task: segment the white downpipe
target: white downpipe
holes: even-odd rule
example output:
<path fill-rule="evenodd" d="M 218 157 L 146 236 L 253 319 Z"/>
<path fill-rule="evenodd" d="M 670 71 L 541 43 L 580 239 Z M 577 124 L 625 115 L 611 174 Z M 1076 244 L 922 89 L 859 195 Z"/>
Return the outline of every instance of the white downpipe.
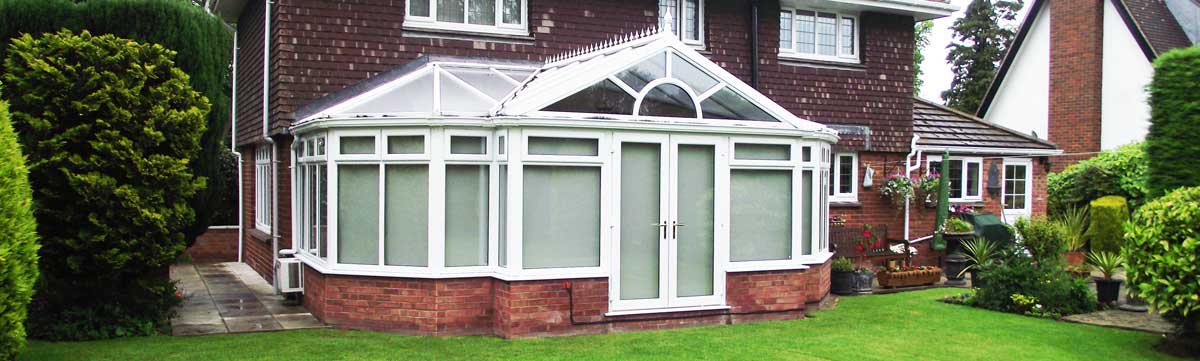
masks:
<path fill-rule="evenodd" d="M 910 177 L 912 171 L 919 169 L 921 162 L 920 163 L 921 152 L 916 145 L 920 137 L 914 134 L 910 144 L 910 152 L 906 158 L 906 170 L 905 177 Z M 906 195 L 904 211 L 904 238 L 907 242 L 910 238 L 910 212 L 911 195 Z M 914 164 L 914 156 L 917 158 Z"/>
<path fill-rule="evenodd" d="M 263 77 L 262 82 L 263 88 L 262 107 L 263 115 L 262 134 L 265 141 L 271 145 L 271 178 L 271 239 L 272 247 L 271 251 L 272 259 L 270 267 L 274 268 L 278 258 L 278 243 L 279 239 L 278 224 L 278 147 L 275 141 L 269 135 L 270 120 L 269 99 L 269 66 L 271 31 L 271 0 L 264 0 L 264 34 L 263 57 Z M 278 289 L 277 277 L 273 277 L 270 283 Z"/>
<path fill-rule="evenodd" d="M 231 133 L 230 150 L 237 160 L 238 168 L 237 178 L 238 196 L 238 208 L 237 212 L 238 226 L 238 247 L 237 260 L 239 263 L 243 262 L 244 242 L 244 214 L 242 210 L 244 206 L 244 188 L 243 169 L 244 165 L 241 153 L 237 151 L 237 91 L 238 33 L 235 27 L 233 32 L 232 67 L 232 90 L 230 118 L 231 120 Z"/>

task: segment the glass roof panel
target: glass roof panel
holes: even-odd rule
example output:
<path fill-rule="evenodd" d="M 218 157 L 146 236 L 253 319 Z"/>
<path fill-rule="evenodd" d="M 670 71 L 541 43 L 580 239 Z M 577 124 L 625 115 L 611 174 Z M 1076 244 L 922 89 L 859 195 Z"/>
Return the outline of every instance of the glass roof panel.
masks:
<path fill-rule="evenodd" d="M 370 100 L 351 107 L 344 113 L 359 114 L 384 114 L 418 112 L 428 113 L 433 111 L 433 72 L 430 71 L 411 81 Z"/>
<path fill-rule="evenodd" d="M 709 119 L 719 119 L 742 120 L 777 122 L 780 121 L 752 103 L 744 97 L 726 87 L 721 89 L 706 99 L 701 102 L 702 116 Z"/>
<path fill-rule="evenodd" d="M 625 83 L 636 92 L 640 92 L 645 85 L 652 81 L 666 76 L 666 72 L 665 53 L 659 53 L 617 74 L 616 77 Z"/>
<path fill-rule="evenodd" d="M 460 113 L 471 112 L 488 112 L 492 106 L 496 104 L 495 100 L 487 98 L 477 94 L 458 82 L 443 76 L 440 83 L 439 98 L 442 112 Z"/>
<path fill-rule="evenodd" d="M 639 115 L 648 116 L 678 117 L 685 118 L 697 118 L 697 113 L 692 99 L 683 88 L 673 84 L 661 84 L 649 91 L 643 99 L 640 107 Z"/>
<path fill-rule="evenodd" d="M 487 68 L 469 68 L 445 67 L 444 69 L 465 82 L 496 100 L 498 100 L 504 96 L 516 86 L 501 75 L 494 72 Z"/>
<path fill-rule="evenodd" d="M 524 81 L 530 77 L 534 72 L 534 70 L 526 70 L 504 69 L 499 69 L 498 71 L 510 77 L 514 80 L 519 83 Z"/>
<path fill-rule="evenodd" d="M 543 109 L 545 111 L 611 114 L 632 114 L 634 97 L 611 81 L 606 79 L 594 84 Z"/>
<path fill-rule="evenodd" d="M 698 94 L 702 94 L 713 86 L 718 85 L 718 81 L 689 62 L 680 57 L 678 54 L 672 54 L 672 77 L 682 81 L 690 87 Z"/>

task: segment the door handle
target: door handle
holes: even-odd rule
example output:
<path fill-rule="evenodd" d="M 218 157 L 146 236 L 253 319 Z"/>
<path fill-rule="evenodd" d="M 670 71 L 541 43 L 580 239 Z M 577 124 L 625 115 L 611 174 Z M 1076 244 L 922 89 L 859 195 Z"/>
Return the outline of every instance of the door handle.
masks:
<path fill-rule="evenodd" d="M 660 228 L 662 232 L 662 238 L 667 238 L 667 225 L 666 221 L 661 221 L 658 223 L 652 223 L 651 226 L 656 226 Z"/>
<path fill-rule="evenodd" d="M 678 227 L 683 227 L 687 225 L 685 224 L 681 224 L 676 221 L 672 221 L 672 239 L 677 239 L 678 235 Z"/>

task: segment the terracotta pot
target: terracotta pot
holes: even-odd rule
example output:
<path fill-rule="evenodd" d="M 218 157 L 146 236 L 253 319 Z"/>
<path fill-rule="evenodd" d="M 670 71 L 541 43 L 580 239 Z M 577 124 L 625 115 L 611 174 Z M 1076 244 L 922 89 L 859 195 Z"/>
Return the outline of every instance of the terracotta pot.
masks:
<path fill-rule="evenodd" d="M 1086 253 L 1079 251 L 1075 251 L 1071 252 L 1067 252 L 1065 255 L 1068 265 L 1075 266 L 1079 266 L 1084 264 L 1086 257 Z"/>

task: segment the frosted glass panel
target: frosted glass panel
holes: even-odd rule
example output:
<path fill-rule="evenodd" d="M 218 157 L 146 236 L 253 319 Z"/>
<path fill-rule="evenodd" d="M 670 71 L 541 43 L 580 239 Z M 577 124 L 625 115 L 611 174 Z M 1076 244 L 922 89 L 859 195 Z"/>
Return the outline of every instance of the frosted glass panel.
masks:
<path fill-rule="evenodd" d="M 445 263 L 446 267 L 465 266 L 482 266 L 487 264 L 488 220 L 488 167 L 481 165 L 447 165 L 446 169 L 445 202 Z"/>
<path fill-rule="evenodd" d="M 445 67 L 445 69 L 455 76 L 494 99 L 499 100 L 517 86 L 503 76 L 487 68 L 459 68 Z"/>
<path fill-rule="evenodd" d="M 387 154 L 424 154 L 424 137 L 419 135 L 414 136 L 387 136 Z"/>
<path fill-rule="evenodd" d="M 383 114 L 410 113 L 415 112 L 427 113 L 433 111 L 433 71 L 428 71 L 415 79 L 377 98 L 354 106 L 342 113 L 355 114 L 360 113 Z"/>
<path fill-rule="evenodd" d="M 778 120 L 773 117 L 757 106 L 752 103 L 744 97 L 726 87 L 721 89 L 701 102 L 702 116 L 707 119 L 723 119 L 777 122 Z"/>
<path fill-rule="evenodd" d="M 439 89 L 440 110 L 443 112 L 455 113 L 476 112 L 487 112 L 496 102 L 496 100 L 473 92 L 459 82 L 453 80 L 448 77 L 443 76 L 439 85 Z"/>
<path fill-rule="evenodd" d="M 625 300 L 658 298 L 660 294 L 660 227 L 655 225 L 661 221 L 660 204 L 660 187 L 661 153 L 659 144 L 624 143 L 621 150 L 620 217 L 620 299 Z"/>
<path fill-rule="evenodd" d="M 326 165 L 317 165 L 318 175 L 317 195 L 318 203 L 318 256 L 322 258 L 327 257 L 328 251 L 327 235 L 328 213 L 326 209 L 327 205 L 327 196 L 326 192 L 327 182 L 327 171 Z"/>
<path fill-rule="evenodd" d="M 350 137 L 339 137 L 341 154 L 375 154 L 375 138 L 372 136 L 354 136 Z"/>
<path fill-rule="evenodd" d="M 681 297 L 708 295 L 713 295 L 714 249 L 714 212 L 715 166 L 714 150 L 712 145 L 680 145 L 678 152 L 678 181 L 676 185 L 678 206 L 678 222 L 686 226 L 678 227 L 677 236 L 677 295 Z"/>
<path fill-rule="evenodd" d="M 803 237 L 801 250 L 803 255 L 812 255 L 812 246 L 814 238 L 813 229 L 813 212 L 815 208 L 819 206 L 813 198 L 813 171 L 807 170 L 802 172 L 802 210 L 802 227 L 801 231 Z"/>
<path fill-rule="evenodd" d="M 730 261 L 780 260 L 791 259 L 791 223 L 792 217 L 791 170 L 731 170 L 731 198 Z"/>
<path fill-rule="evenodd" d="M 737 143 L 735 146 L 735 159 L 744 160 L 790 160 L 790 146 L 777 144 L 761 144 Z"/>
<path fill-rule="evenodd" d="M 507 173 L 507 165 L 499 165 L 498 186 L 498 242 L 499 264 L 502 268 L 507 266 Z M 502 144 L 504 138 L 500 137 Z"/>
<path fill-rule="evenodd" d="M 428 266 L 428 165 L 387 165 L 385 172 L 385 264 L 407 266 Z"/>
<path fill-rule="evenodd" d="M 452 136 L 450 144 L 451 154 L 486 154 L 486 138 L 482 137 L 462 136 Z"/>
<path fill-rule="evenodd" d="M 557 155 L 580 156 L 594 156 L 598 155 L 598 139 L 573 138 L 529 137 L 528 142 L 528 153 L 534 155 Z"/>
<path fill-rule="evenodd" d="M 527 269 L 566 267 L 593 267 L 600 265 L 600 167 L 550 166 L 526 166 L 524 170 L 523 215 L 523 267 Z"/>
<path fill-rule="evenodd" d="M 338 219 L 338 263 L 378 265 L 379 187 L 379 165 L 339 165 L 338 170 Z"/>
<path fill-rule="evenodd" d="M 697 94 L 703 93 L 719 82 L 700 69 L 684 59 L 677 54 L 672 54 L 672 77 L 681 80 L 689 86 Z"/>

